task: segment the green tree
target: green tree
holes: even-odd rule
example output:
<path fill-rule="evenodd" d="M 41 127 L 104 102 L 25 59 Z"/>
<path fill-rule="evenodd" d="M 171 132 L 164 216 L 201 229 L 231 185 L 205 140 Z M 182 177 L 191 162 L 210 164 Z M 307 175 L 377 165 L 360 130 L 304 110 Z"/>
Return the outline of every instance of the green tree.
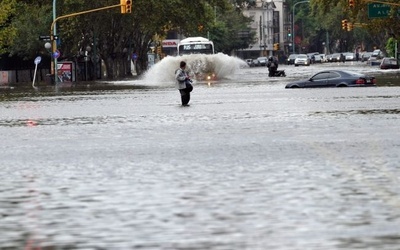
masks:
<path fill-rule="evenodd" d="M 16 11 L 16 0 L 2 0 L 0 3 L 0 55 L 7 52 L 9 46 L 13 44 L 13 41 L 16 36 L 16 29 L 12 26 L 11 25 L 12 17 L 15 15 Z"/>
<path fill-rule="evenodd" d="M 136 52 L 139 56 L 138 65 L 138 74 L 147 68 L 147 53 L 154 41 L 155 34 L 161 36 L 165 35 L 168 29 L 174 29 L 184 34 L 189 34 L 198 28 L 198 23 L 207 23 L 207 21 L 213 19 L 213 6 L 217 6 L 221 9 L 226 9 L 227 5 L 226 0 L 208 0 L 194 1 L 189 4 L 185 1 L 181 0 L 160 1 L 156 0 L 142 0 L 134 2 L 132 13 L 123 15 L 119 13 L 119 9 L 90 14 L 60 21 L 60 33 L 64 39 L 63 47 L 66 54 L 73 56 L 76 51 L 80 51 L 88 45 L 95 46 L 101 57 L 105 62 L 107 68 L 108 76 L 112 78 L 125 75 L 124 66 L 128 55 L 132 52 Z M 80 0 L 69 0 L 64 2 L 63 10 L 66 12 L 76 11 L 81 5 Z M 84 5 L 86 9 L 96 8 L 100 5 L 112 5 L 116 1 L 103 0 L 99 1 L 94 1 Z"/>
<path fill-rule="evenodd" d="M 341 41 L 341 48 L 353 48 L 361 44 L 366 48 L 371 49 L 374 47 L 385 48 L 387 34 L 392 33 L 396 36 L 400 36 L 400 26 L 399 17 L 397 14 L 398 7 L 392 6 L 389 17 L 383 18 L 372 19 L 368 17 L 368 3 L 361 0 L 355 0 L 355 8 L 350 8 L 348 4 L 348 0 L 330 1 L 332 0 L 309 0 L 313 10 L 313 15 L 316 19 L 319 26 L 329 32 L 330 36 L 331 46 L 338 41 Z M 341 19 L 348 19 L 348 21 L 354 23 L 355 27 L 353 31 L 349 32 L 341 30 Z M 398 0 L 387 0 L 388 3 L 398 3 Z"/>
<path fill-rule="evenodd" d="M 385 48 L 387 53 L 389 57 L 395 57 L 397 41 L 394 36 L 393 34 L 387 41 Z"/>
<path fill-rule="evenodd" d="M 189 35 L 198 35 L 210 38 L 214 43 L 216 52 L 221 52 L 227 54 L 231 54 L 233 51 L 246 48 L 254 41 L 255 37 L 255 33 L 249 27 L 251 23 L 251 18 L 246 17 L 242 14 L 241 10 L 237 8 L 236 9 L 234 5 L 230 5 L 227 10 L 223 13 L 214 18 L 212 22 L 208 22 L 208 26 L 200 31 Z"/>
<path fill-rule="evenodd" d="M 160 1 L 156 0 L 138 0 L 133 2 L 132 14 L 120 14 L 120 7 L 77 16 L 60 19 L 57 23 L 56 27 L 59 38 L 58 48 L 62 53 L 62 59 L 77 60 L 89 45 L 92 49 L 90 55 L 104 59 L 109 78 L 121 77 L 126 75 L 129 55 L 134 52 L 139 56 L 137 73 L 147 69 L 147 54 L 151 46 L 160 39 L 165 36 L 168 30 L 175 30 L 182 34 L 189 36 L 199 32 L 198 28 L 200 23 L 214 36 L 221 51 L 228 52 L 245 46 L 250 40 L 249 36 L 240 37 L 237 32 L 245 29 L 247 20 L 232 8 L 233 1 L 227 0 L 201 0 L 190 2 L 179 0 Z M 44 42 L 38 39 L 38 35 L 50 35 L 50 26 L 52 22 L 52 4 L 47 0 L 18 0 L 18 10 L 16 0 L 3 0 L 0 4 L 0 24 L 2 28 L 0 32 L 0 51 L 18 55 L 27 58 L 31 58 L 39 53 L 48 55 L 44 48 Z M 57 1 L 56 17 L 64 16 L 73 13 L 119 4 L 119 0 L 101 0 L 95 1 L 73 0 Z M 214 22 L 216 8 L 220 17 L 218 22 Z M 238 1 L 242 4 L 247 1 Z"/>
<path fill-rule="evenodd" d="M 13 19 L 12 26 L 15 31 L 16 36 L 13 42 L 8 51 L 10 54 L 14 54 L 24 58 L 32 58 L 38 54 L 43 54 L 47 55 L 44 46 L 44 41 L 39 40 L 39 35 L 49 35 L 50 27 L 48 24 L 51 23 L 51 16 L 47 13 L 51 13 L 51 7 L 48 5 L 42 5 L 38 3 L 27 4 L 20 2 L 18 5 L 18 10 L 17 14 Z"/>

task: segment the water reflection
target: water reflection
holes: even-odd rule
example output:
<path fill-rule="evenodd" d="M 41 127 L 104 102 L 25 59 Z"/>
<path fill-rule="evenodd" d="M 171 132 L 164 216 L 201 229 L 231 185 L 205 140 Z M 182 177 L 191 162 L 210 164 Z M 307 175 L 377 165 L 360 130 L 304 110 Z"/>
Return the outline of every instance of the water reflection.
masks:
<path fill-rule="evenodd" d="M 365 109 L 363 110 L 348 110 L 344 111 L 340 110 L 334 111 L 318 111 L 313 113 L 313 114 L 318 115 L 324 115 L 328 114 L 337 115 L 347 115 L 345 116 L 351 115 L 355 115 L 359 114 L 364 115 L 383 114 L 400 114 L 400 109 L 375 109 L 371 110 Z"/>
<path fill-rule="evenodd" d="M 379 86 L 400 86 L 400 74 L 396 73 L 391 73 L 387 74 L 383 74 L 379 75 L 376 77 L 377 81 L 379 84 Z"/>
<path fill-rule="evenodd" d="M 116 123 L 129 123 L 135 121 L 127 118 L 128 117 L 110 116 L 97 116 L 95 117 L 85 117 L 63 118 L 39 119 L 27 119 L 29 120 L 24 119 L 4 120 L 0 120 L 0 127 L 23 127 L 28 126 L 26 127 L 47 126 L 58 125 L 62 126 L 77 125 L 99 124 Z M 141 118 L 136 118 L 139 119 Z"/>

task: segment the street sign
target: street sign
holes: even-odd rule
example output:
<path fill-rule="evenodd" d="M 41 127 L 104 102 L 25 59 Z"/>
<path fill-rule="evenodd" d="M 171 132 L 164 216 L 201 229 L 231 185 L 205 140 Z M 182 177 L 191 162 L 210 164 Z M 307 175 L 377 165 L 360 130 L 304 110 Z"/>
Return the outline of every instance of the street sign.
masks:
<path fill-rule="evenodd" d="M 32 87 L 36 89 L 37 87 L 36 88 L 35 83 L 37 71 L 38 64 L 40 63 L 42 58 L 39 56 L 37 57 L 36 57 L 34 61 L 35 67 L 34 76 L 33 78 Z"/>
<path fill-rule="evenodd" d="M 53 40 L 58 40 L 58 36 L 52 36 L 44 35 L 40 35 L 39 38 L 39 40 L 51 41 L 53 37 Z"/>
<path fill-rule="evenodd" d="M 42 58 L 39 56 L 35 58 L 34 63 L 36 65 L 38 65 L 41 61 Z"/>
<path fill-rule="evenodd" d="M 50 40 L 51 38 L 51 36 L 49 36 L 41 35 L 40 37 L 39 35 L 39 40 Z"/>
<path fill-rule="evenodd" d="M 136 53 L 133 53 L 132 55 L 132 59 L 135 60 L 137 60 L 138 56 Z"/>
<path fill-rule="evenodd" d="M 391 6 L 387 4 L 377 3 L 369 3 L 368 6 L 368 17 L 371 18 L 384 18 L 389 16 L 391 10 Z M 400 9 L 398 9 L 398 15 L 400 15 Z"/>

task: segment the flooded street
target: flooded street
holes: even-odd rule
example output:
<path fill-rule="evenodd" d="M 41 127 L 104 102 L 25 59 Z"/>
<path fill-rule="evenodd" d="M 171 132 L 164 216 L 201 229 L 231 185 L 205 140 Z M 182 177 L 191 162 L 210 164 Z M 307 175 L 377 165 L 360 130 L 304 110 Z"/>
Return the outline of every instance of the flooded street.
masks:
<path fill-rule="evenodd" d="M 146 80 L 119 82 L 105 88 L 84 87 L 79 89 L 49 90 L 0 90 L 0 178 L 0 249 L 52 249 L 237 250 L 371 249 L 400 250 L 400 87 L 397 78 L 391 78 L 394 84 L 367 88 L 285 89 L 285 84 L 293 80 L 306 77 L 329 66 L 318 65 L 306 67 L 281 66 L 289 77 L 270 79 L 266 68 L 240 68 L 231 76 L 218 82 L 195 82 L 189 107 L 181 107 L 179 93 L 171 82 L 149 84 Z M 353 70 L 379 75 L 379 70 L 356 65 Z M 334 65 L 340 69 L 350 67 Z"/>

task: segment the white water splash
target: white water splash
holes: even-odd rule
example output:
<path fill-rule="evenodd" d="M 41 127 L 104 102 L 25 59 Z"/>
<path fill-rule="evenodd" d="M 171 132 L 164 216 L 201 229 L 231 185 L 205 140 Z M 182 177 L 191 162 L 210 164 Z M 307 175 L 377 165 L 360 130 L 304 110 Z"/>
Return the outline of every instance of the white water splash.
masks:
<path fill-rule="evenodd" d="M 157 63 L 147 72 L 142 80 L 145 85 L 171 85 L 175 80 L 175 72 L 179 67 L 180 61 L 185 61 L 187 64 L 187 69 L 191 78 L 197 80 L 203 80 L 197 78 L 206 74 L 214 73 L 217 79 L 222 79 L 231 78 L 240 68 L 247 67 L 246 62 L 236 57 L 232 57 L 221 53 L 212 55 L 199 54 L 185 55 L 176 57 L 168 56 Z"/>

